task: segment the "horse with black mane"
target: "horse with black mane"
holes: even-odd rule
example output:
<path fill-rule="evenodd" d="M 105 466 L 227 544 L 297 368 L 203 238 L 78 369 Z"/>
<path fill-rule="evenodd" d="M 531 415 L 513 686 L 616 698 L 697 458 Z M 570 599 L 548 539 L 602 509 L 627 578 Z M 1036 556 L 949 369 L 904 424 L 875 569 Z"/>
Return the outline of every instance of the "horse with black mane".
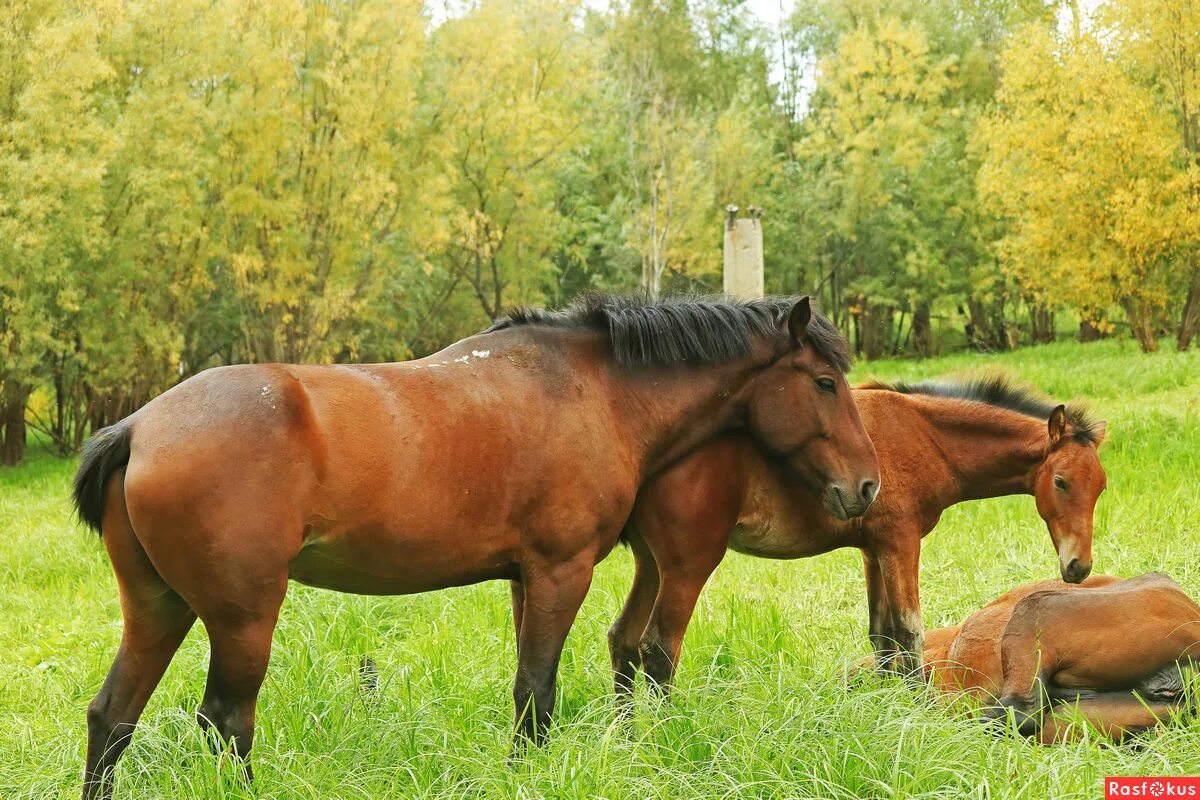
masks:
<path fill-rule="evenodd" d="M 518 666 L 513 690 L 519 735 L 538 740 L 550 718 L 562 645 L 589 586 L 594 565 L 614 547 L 643 481 L 704 442 L 734 428 L 746 431 L 818 492 L 827 511 L 844 519 L 864 513 L 874 498 L 879 481 L 875 455 L 843 376 L 849 361 L 845 341 L 829 321 L 811 311 L 808 298 L 738 301 L 589 295 L 562 312 L 522 311 L 428 358 L 402 363 L 347 366 L 247 365 L 212 369 L 185 381 L 88 441 L 76 479 L 75 498 L 81 519 L 101 533 L 119 585 L 125 628 L 112 669 L 89 708 L 84 797 L 111 795 L 111 774 L 151 693 L 197 616 L 204 622 L 212 649 L 207 685 L 198 714 L 249 767 L 257 698 L 267 668 L 273 629 L 290 580 L 339 591 L 374 594 L 414 593 L 494 579 L 510 580 L 518 640 Z"/>
<path fill-rule="evenodd" d="M 881 666 L 914 675 L 920 670 L 923 628 L 918 591 L 921 539 L 935 527 L 945 509 L 959 502 L 1013 494 L 1032 494 L 1056 549 L 1062 579 L 1076 584 L 1090 573 L 1094 507 L 1107 481 L 1096 451 L 1106 430 L 1080 406 L 1055 404 L 999 377 L 965 382 L 871 385 L 853 390 L 864 424 L 876 447 L 884 487 L 879 499 L 863 516 L 848 520 L 831 516 L 813 487 L 747 438 L 733 433 L 717 437 L 652 478 L 642 489 L 625 534 L 637 563 L 628 601 L 608 636 L 617 693 L 629 693 L 639 666 L 657 687 L 670 687 L 685 632 L 699 594 L 728 549 L 762 557 L 787 559 L 807 557 L 844 547 L 861 548 L 866 575 L 870 637 Z"/>

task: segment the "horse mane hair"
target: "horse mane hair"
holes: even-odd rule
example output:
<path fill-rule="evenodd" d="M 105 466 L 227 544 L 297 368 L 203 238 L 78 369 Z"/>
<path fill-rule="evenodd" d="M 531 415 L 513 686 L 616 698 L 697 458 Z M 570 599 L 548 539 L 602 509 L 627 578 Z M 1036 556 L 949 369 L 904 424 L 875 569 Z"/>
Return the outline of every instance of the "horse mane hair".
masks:
<path fill-rule="evenodd" d="M 930 380 L 911 384 L 902 382 L 891 383 L 873 382 L 857 388 L 885 390 L 912 395 L 920 395 L 977 402 L 1004 409 L 1042 420 L 1048 420 L 1058 403 L 1046 398 L 1029 386 L 1015 384 L 1006 376 L 997 374 L 979 378 L 958 381 Z M 1083 404 L 1071 403 L 1065 406 L 1070 435 L 1081 444 L 1098 445 L 1102 438 L 1103 427 Z"/>
<path fill-rule="evenodd" d="M 757 339 L 778 337 L 797 298 L 769 297 L 746 301 L 723 296 L 670 296 L 655 300 L 638 294 L 584 293 L 561 311 L 519 307 L 492 325 L 485 333 L 524 326 L 589 329 L 607 333 L 614 359 L 622 365 L 647 366 L 720 363 L 747 355 Z M 806 342 L 821 356 L 843 372 L 849 371 L 852 360 L 847 342 L 834 324 L 814 310 L 807 329 Z"/>

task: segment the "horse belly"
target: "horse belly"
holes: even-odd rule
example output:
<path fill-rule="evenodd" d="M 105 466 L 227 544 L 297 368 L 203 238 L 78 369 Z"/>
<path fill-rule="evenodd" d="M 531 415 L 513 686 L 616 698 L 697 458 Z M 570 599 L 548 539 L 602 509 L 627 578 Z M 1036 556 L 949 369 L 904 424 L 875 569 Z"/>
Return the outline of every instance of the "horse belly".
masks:
<path fill-rule="evenodd" d="M 410 531 L 396 532 L 378 526 L 337 532 L 311 530 L 298 554 L 289 567 L 289 577 L 303 584 L 349 593 L 386 595 L 418 593 L 490 580 L 516 577 L 515 547 L 501 536 L 491 535 L 468 536 L 429 532 L 422 534 Z"/>

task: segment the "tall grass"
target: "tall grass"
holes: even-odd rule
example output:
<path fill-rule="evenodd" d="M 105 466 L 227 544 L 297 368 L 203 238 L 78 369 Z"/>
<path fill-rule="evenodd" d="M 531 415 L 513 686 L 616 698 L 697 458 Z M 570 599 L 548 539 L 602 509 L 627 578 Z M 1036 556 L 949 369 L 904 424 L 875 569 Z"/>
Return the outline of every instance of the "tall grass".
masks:
<path fill-rule="evenodd" d="M 858 554 L 852 549 L 797 562 L 769 562 L 730 554 L 705 591 L 687 638 L 675 696 L 665 704 L 640 693 L 632 717 L 619 722 L 612 699 L 605 634 L 630 583 L 632 560 L 620 549 L 602 564 L 563 654 L 556 725 L 548 745 L 508 764 L 514 646 L 506 585 L 495 583 L 411 597 L 364 598 L 292 586 L 276 635 L 271 667 L 260 699 L 253 793 L 240 786 L 229 763 L 211 753 L 192 717 L 203 690 L 207 651 L 203 627 L 196 626 L 161 683 L 118 770 L 118 796 L 128 798 L 380 798 L 384 797 L 511 798 L 1098 798 L 1105 774 L 1200 774 L 1200 721 L 1151 734 L 1138 748 L 1093 741 L 1049 749 L 991 734 L 969 719 L 952 717 L 921 695 L 884 679 L 848 680 L 846 666 L 867 649 L 864 587 Z M 116 589 L 100 543 L 71 520 L 66 496 L 74 464 L 36 453 L 27 465 L 0 475 L 0 799 L 76 796 L 84 748 L 84 709 L 107 671 L 121 631 Z M 1200 598 L 1200 355 L 1165 352 L 1145 358 L 1126 342 L 1058 344 L 988 358 L 963 355 L 925 362 L 875 362 L 854 377 L 913 378 L 998 367 L 1063 399 L 1088 398 L 1110 427 L 1102 452 L 1111 487 L 1099 502 L 1095 571 L 1128 575 L 1163 569 Z M 950 510 L 924 544 L 922 591 L 927 626 L 951 624 L 1013 584 L 1056 575 L 1054 549 L 1029 497 L 965 504 Z M 368 696 L 357 686 L 357 662 L 370 653 L 383 673 L 380 691 Z"/>

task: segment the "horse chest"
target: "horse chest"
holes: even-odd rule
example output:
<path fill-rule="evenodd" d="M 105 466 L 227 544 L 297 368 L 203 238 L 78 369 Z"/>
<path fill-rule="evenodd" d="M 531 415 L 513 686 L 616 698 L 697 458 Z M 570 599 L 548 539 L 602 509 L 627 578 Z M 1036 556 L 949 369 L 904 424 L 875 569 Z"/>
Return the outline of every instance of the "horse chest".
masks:
<path fill-rule="evenodd" d="M 785 507 L 770 506 L 759 508 L 748 514 L 744 514 L 733 532 L 730 541 L 730 548 L 737 552 L 760 557 L 787 559 L 806 557 L 857 544 L 848 530 L 840 530 L 822 520 L 792 513 Z"/>

